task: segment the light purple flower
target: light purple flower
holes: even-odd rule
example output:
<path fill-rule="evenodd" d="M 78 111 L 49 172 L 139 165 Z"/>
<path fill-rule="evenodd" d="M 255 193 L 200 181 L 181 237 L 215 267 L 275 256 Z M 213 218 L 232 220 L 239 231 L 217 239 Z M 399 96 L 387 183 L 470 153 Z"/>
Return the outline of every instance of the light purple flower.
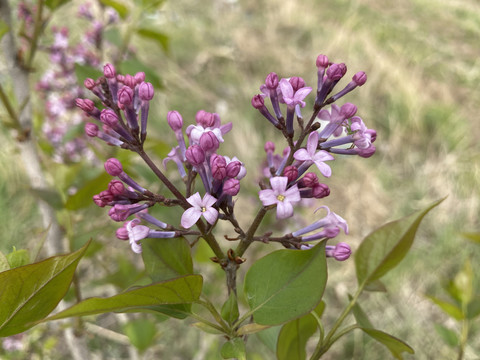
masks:
<path fill-rule="evenodd" d="M 142 249 L 141 245 L 139 241 L 145 238 L 149 235 L 150 230 L 147 226 L 139 225 L 140 221 L 139 219 L 135 219 L 127 223 L 126 228 L 128 235 L 129 240 L 132 250 L 136 253 L 141 253 Z"/>
<path fill-rule="evenodd" d="M 183 214 L 181 218 L 181 225 L 185 228 L 189 228 L 198 221 L 198 220 L 202 215 L 206 220 L 207 222 L 213 225 L 218 217 L 218 210 L 212 207 L 216 203 L 217 199 L 207 193 L 204 195 L 203 200 L 198 192 L 186 199 L 192 207 L 186 210 Z"/>
<path fill-rule="evenodd" d="M 277 210 L 276 215 L 277 219 L 284 219 L 293 216 L 293 203 L 299 202 L 301 200 L 300 193 L 296 184 L 288 189 L 287 190 L 288 178 L 286 177 L 274 177 L 270 178 L 271 189 L 259 190 L 259 197 L 264 206 L 275 205 L 277 206 Z"/>
<path fill-rule="evenodd" d="M 326 177 L 331 177 L 331 169 L 328 165 L 324 163 L 325 161 L 334 160 L 334 157 L 326 151 L 322 150 L 316 152 L 319 138 L 319 134 L 315 131 L 310 134 L 308 140 L 306 149 L 300 149 L 295 152 L 294 158 L 299 161 L 310 161 L 314 163 L 318 168 L 321 173 Z"/>
<path fill-rule="evenodd" d="M 316 230 L 322 228 L 323 230 L 315 234 L 304 237 L 302 237 L 302 241 L 308 241 L 317 240 L 325 237 L 332 238 L 338 235 L 340 228 L 348 235 L 348 226 L 346 221 L 341 217 L 335 213 L 331 211 L 328 207 L 324 206 L 318 208 L 315 212 L 324 207 L 327 211 L 327 215 L 323 218 L 304 228 L 292 233 L 293 236 L 297 237 Z"/>
<path fill-rule="evenodd" d="M 302 100 L 312 91 L 312 87 L 303 87 L 295 91 L 292 86 L 288 79 L 282 79 L 279 83 L 280 88 L 283 100 L 287 106 L 291 106 L 293 107 L 298 104 L 302 107 L 305 107 L 306 103 Z"/>

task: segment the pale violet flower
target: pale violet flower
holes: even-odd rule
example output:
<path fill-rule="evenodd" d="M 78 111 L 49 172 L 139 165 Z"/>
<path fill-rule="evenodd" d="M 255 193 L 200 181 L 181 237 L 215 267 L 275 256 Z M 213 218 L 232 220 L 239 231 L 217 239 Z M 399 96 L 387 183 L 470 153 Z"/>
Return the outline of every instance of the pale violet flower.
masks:
<path fill-rule="evenodd" d="M 327 211 L 327 215 L 321 219 L 304 228 L 292 233 L 293 236 L 298 237 L 307 233 L 314 231 L 318 229 L 323 228 L 323 230 L 315 234 L 304 237 L 302 237 L 302 241 L 311 241 L 320 239 L 325 237 L 330 238 L 337 236 L 341 228 L 348 235 L 348 225 L 346 221 L 341 217 L 335 213 L 331 211 L 328 207 L 324 206 L 318 208 L 315 212 L 324 207 Z"/>
<path fill-rule="evenodd" d="M 127 223 L 126 227 L 129 239 L 130 244 L 132 249 L 135 253 L 141 253 L 142 249 L 141 245 L 139 241 L 147 237 L 150 231 L 148 227 L 143 225 L 139 225 L 140 221 L 139 219 L 135 219 Z"/>
<path fill-rule="evenodd" d="M 303 101 L 308 94 L 312 91 L 312 87 L 303 87 L 295 91 L 292 86 L 288 79 L 281 79 L 279 83 L 279 87 L 282 95 L 283 101 L 287 106 L 291 106 L 300 105 L 302 108 L 305 107 L 305 102 Z"/>
<path fill-rule="evenodd" d="M 189 228 L 198 221 L 198 220 L 202 215 L 206 220 L 207 222 L 213 225 L 217 219 L 218 215 L 218 210 L 213 207 L 217 200 L 216 198 L 207 193 L 204 196 L 202 200 L 199 193 L 198 192 L 186 199 L 192 207 L 186 210 L 183 214 L 181 218 L 181 225 L 185 228 Z"/>
<path fill-rule="evenodd" d="M 293 203 L 297 203 L 301 200 L 300 193 L 296 184 L 287 189 L 288 179 L 287 177 L 274 177 L 270 178 L 271 189 L 259 190 L 259 197 L 264 206 L 277 205 L 277 210 L 276 215 L 277 219 L 284 219 L 293 216 Z"/>
<path fill-rule="evenodd" d="M 307 161 L 315 163 L 321 173 L 326 177 L 331 177 L 331 168 L 324 161 L 334 160 L 334 157 L 325 150 L 320 150 L 316 153 L 319 137 L 318 133 L 315 131 L 310 134 L 308 140 L 306 149 L 300 149 L 295 152 L 294 157 L 296 160 L 305 162 Z"/>

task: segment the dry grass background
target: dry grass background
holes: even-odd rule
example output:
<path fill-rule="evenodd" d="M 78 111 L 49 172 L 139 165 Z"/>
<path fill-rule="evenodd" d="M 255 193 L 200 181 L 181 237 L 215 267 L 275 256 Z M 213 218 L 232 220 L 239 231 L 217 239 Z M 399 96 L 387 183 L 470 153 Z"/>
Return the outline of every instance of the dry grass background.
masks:
<path fill-rule="evenodd" d="M 205 1 L 183 0 L 169 2 L 150 19 L 170 36 L 171 50 L 168 55 L 136 38 L 137 55 L 155 69 L 162 78 L 166 88 L 156 96 L 157 119 L 150 121 L 153 136 L 169 143 L 165 118 L 168 110 L 179 110 L 186 121 L 193 121 L 196 110 L 218 111 L 224 121 L 233 121 L 234 129 L 226 138 L 222 153 L 237 156 L 248 165 L 249 176 L 242 182 L 242 192 L 255 194 L 256 167 L 263 159 L 264 140 L 281 140 L 250 105 L 250 100 L 271 70 L 283 77 L 302 76 L 308 85 L 315 86 L 316 78 L 315 58 L 319 53 L 327 54 L 332 61 L 346 63 L 349 69 L 347 79 L 361 69 L 369 75 L 367 83 L 343 100 L 357 104 L 361 116 L 368 126 L 377 129 L 377 154 L 369 159 L 338 157 L 333 165 L 333 176 L 326 181 L 333 191 L 325 203 L 348 220 L 352 234 L 342 238 L 355 248 L 365 235 L 385 222 L 407 214 L 447 195 L 447 199 L 426 218 L 410 254 L 395 272 L 385 278 L 388 294 L 366 294 L 364 308 L 378 328 L 399 336 L 416 349 L 416 359 L 454 359 L 454 352 L 443 344 L 433 328 L 434 322 L 456 327 L 424 297 L 426 293 L 440 295 L 442 281 L 459 269 L 466 258 L 470 256 L 474 265 L 478 264 L 479 249 L 459 236 L 460 231 L 479 231 L 480 165 L 478 108 L 480 100 L 480 6 L 477 0 L 414 0 L 402 1 L 346 0 L 334 1 L 255 0 Z M 343 264 L 331 263 L 326 317 L 333 320 L 355 287 L 353 260 Z M 358 334 L 335 345 L 327 358 L 383 359 L 390 357 L 381 347 L 372 342 L 365 343 Z M 19 176 L 18 168 L 13 168 L 8 146 L 2 153 L 3 177 L 7 185 Z M 14 222 L 24 237 L 30 212 L 25 211 L 12 217 L 12 211 L 6 210 L 2 226 Z M 197 348 L 185 338 L 179 346 L 171 345 L 170 359 L 192 357 Z M 242 223 L 247 223 L 259 205 L 249 200 L 238 200 Z M 13 205 L 9 197 L 1 199 L 4 209 L 29 209 L 32 200 L 26 197 Z M 480 358 L 480 341 L 472 337 L 466 359 Z M 187 333 L 190 340 L 199 337 L 179 323 L 171 322 L 173 334 Z M 199 348 L 208 353 L 211 338 L 207 337 Z M 1 191 L 11 197 L 20 190 L 5 187 Z M 7 228 L 9 239 L 20 239 L 17 232 Z M 266 352 L 257 359 L 269 359 L 274 355 Z"/>

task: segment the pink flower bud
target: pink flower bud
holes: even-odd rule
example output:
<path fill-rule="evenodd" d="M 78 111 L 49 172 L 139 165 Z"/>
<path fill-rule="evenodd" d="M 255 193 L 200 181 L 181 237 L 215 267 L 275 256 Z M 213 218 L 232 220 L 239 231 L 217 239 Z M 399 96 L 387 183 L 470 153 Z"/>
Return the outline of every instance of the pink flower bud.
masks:
<path fill-rule="evenodd" d="M 93 123 L 86 123 L 85 126 L 85 133 L 90 137 L 96 137 L 99 129 L 97 125 Z"/>
<path fill-rule="evenodd" d="M 344 261 L 348 259 L 350 257 L 351 253 L 351 249 L 349 245 L 345 243 L 341 242 L 336 245 L 334 250 L 333 253 L 333 257 L 338 261 Z"/>
<path fill-rule="evenodd" d="M 231 161 L 226 167 L 226 176 L 230 178 L 234 178 L 239 174 L 242 167 L 242 165 L 240 161 Z"/>
<path fill-rule="evenodd" d="M 107 63 L 104 67 L 104 73 L 105 77 L 110 79 L 115 77 L 116 73 L 114 66 L 111 64 Z"/>
<path fill-rule="evenodd" d="M 367 75 L 362 71 L 358 72 L 352 77 L 352 79 L 356 84 L 358 86 L 362 86 L 367 80 Z"/>
<path fill-rule="evenodd" d="M 101 112 L 100 116 L 100 120 L 106 125 L 113 128 L 117 125 L 119 121 L 118 117 L 113 110 L 109 109 L 103 109 Z"/>
<path fill-rule="evenodd" d="M 124 78 L 123 83 L 127 86 L 132 89 L 134 89 L 136 82 L 135 78 L 131 75 L 130 74 L 126 74 Z"/>
<path fill-rule="evenodd" d="M 200 137 L 199 142 L 200 147 L 206 152 L 212 152 L 219 148 L 219 142 L 215 134 L 211 131 L 208 131 L 203 133 Z"/>
<path fill-rule="evenodd" d="M 103 208 L 104 207 L 106 206 L 106 203 L 104 203 L 98 194 L 93 196 L 93 200 L 96 205 Z"/>
<path fill-rule="evenodd" d="M 268 140 L 265 144 L 264 149 L 266 153 L 270 153 L 269 152 L 273 153 L 275 150 L 275 144 L 273 142 L 269 141 Z"/>
<path fill-rule="evenodd" d="M 357 111 L 357 107 L 353 104 L 349 103 L 345 103 L 345 104 L 341 106 L 340 113 L 340 114 L 344 115 L 345 118 L 348 119 L 355 115 Z"/>
<path fill-rule="evenodd" d="M 108 190 L 115 196 L 122 195 L 125 191 L 125 187 L 122 181 L 118 180 L 111 180 L 108 186 Z"/>
<path fill-rule="evenodd" d="M 82 110 L 88 113 L 89 112 L 91 112 L 95 109 L 95 105 L 92 100 L 86 99 L 77 98 L 75 101 L 77 107 L 78 107 Z"/>
<path fill-rule="evenodd" d="M 110 158 L 105 162 L 104 166 L 107 173 L 112 176 L 118 176 L 123 173 L 123 168 L 119 160 L 115 158 Z"/>
<path fill-rule="evenodd" d="M 291 77 L 289 80 L 290 84 L 291 84 L 293 89 L 295 92 L 299 89 L 305 87 L 305 81 L 300 77 Z"/>
<path fill-rule="evenodd" d="M 271 90 L 275 90 L 278 86 L 279 82 L 278 76 L 275 72 L 271 72 L 271 73 L 267 75 L 265 82 L 266 87 Z"/>
<path fill-rule="evenodd" d="M 178 111 L 169 111 L 167 115 L 167 121 L 172 130 L 176 132 L 182 129 L 183 125 L 183 121 L 182 117 Z"/>
<path fill-rule="evenodd" d="M 96 85 L 94 80 L 90 78 L 86 78 L 84 81 L 84 85 L 87 89 L 92 90 Z"/>
<path fill-rule="evenodd" d="M 119 75 L 116 76 L 117 81 L 123 83 L 125 78 L 124 75 L 119 74 Z"/>
<path fill-rule="evenodd" d="M 264 107 L 264 101 L 262 96 L 258 94 L 254 96 L 253 97 L 251 101 L 252 106 L 256 109 L 260 109 Z"/>
<path fill-rule="evenodd" d="M 207 112 L 203 110 L 199 110 L 201 111 L 198 111 L 195 117 L 197 123 L 203 127 L 205 128 L 214 126 L 215 122 L 214 114 L 212 113 Z"/>
<path fill-rule="evenodd" d="M 308 172 L 310 173 L 306 173 L 300 182 L 303 187 L 313 188 L 317 183 L 318 185 L 318 178 L 316 174 L 312 172 Z"/>
<path fill-rule="evenodd" d="M 317 183 L 319 184 L 315 184 L 312 188 L 312 196 L 318 199 L 326 197 L 330 194 L 330 190 L 328 186 L 327 185 L 322 183 Z"/>
<path fill-rule="evenodd" d="M 317 68 L 321 68 L 324 69 L 328 66 L 329 62 L 328 56 L 320 54 L 322 55 L 318 55 L 317 59 L 316 60 L 316 64 Z"/>
<path fill-rule="evenodd" d="M 116 230 L 116 237 L 120 240 L 129 240 L 128 232 L 125 226 L 122 227 Z"/>
<path fill-rule="evenodd" d="M 103 202 L 108 204 L 109 203 L 114 200 L 114 196 L 113 195 L 109 190 L 104 190 L 106 191 L 103 191 L 98 194 L 100 198 Z"/>
<path fill-rule="evenodd" d="M 194 166 L 197 166 L 201 164 L 205 161 L 205 154 L 201 147 L 198 145 L 191 145 L 186 151 L 185 156 L 188 162 Z"/>
<path fill-rule="evenodd" d="M 119 90 L 117 95 L 119 103 L 127 106 L 131 104 L 133 100 L 134 95 L 133 91 L 130 87 L 126 86 L 124 86 Z"/>
<path fill-rule="evenodd" d="M 140 84 L 145 81 L 145 73 L 143 72 L 137 72 L 134 77 L 134 78 L 136 82 L 136 84 Z"/>
<path fill-rule="evenodd" d="M 231 179 L 226 180 L 223 186 L 223 192 L 231 196 L 236 196 L 238 193 L 240 189 L 240 181 L 236 179 L 231 178 Z"/>
<path fill-rule="evenodd" d="M 223 156 L 222 156 L 216 155 L 218 156 L 212 156 L 210 161 L 212 176 L 217 180 L 223 180 L 226 176 L 226 161 Z"/>
<path fill-rule="evenodd" d="M 343 64 L 333 64 L 327 69 L 326 74 L 327 78 L 328 78 L 333 81 L 337 81 L 341 79 L 345 73 L 346 72 L 346 68 L 345 64 L 341 63 Z"/>
<path fill-rule="evenodd" d="M 282 174 L 288 178 L 288 182 L 291 182 L 297 179 L 298 175 L 298 169 L 294 166 L 286 166 Z"/>
<path fill-rule="evenodd" d="M 149 101 L 153 98 L 154 94 L 154 89 L 152 84 L 147 82 L 142 82 L 139 86 L 138 92 L 139 90 L 139 95 L 140 99 L 145 101 Z"/>
<path fill-rule="evenodd" d="M 371 146 L 365 149 L 358 149 L 357 152 L 360 157 L 367 158 L 371 157 L 376 151 L 376 147 L 372 144 Z"/>

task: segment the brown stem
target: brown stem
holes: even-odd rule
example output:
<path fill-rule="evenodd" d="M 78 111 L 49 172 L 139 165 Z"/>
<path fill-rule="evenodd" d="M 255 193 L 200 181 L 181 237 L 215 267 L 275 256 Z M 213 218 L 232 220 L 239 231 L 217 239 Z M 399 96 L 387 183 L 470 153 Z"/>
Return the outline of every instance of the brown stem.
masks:
<path fill-rule="evenodd" d="M 241 257 L 253 241 L 253 238 L 255 233 L 264 217 L 267 212 L 267 211 L 263 206 L 258 212 L 255 218 L 247 232 L 245 238 L 241 240 L 235 251 L 235 254 L 240 257 Z"/>

